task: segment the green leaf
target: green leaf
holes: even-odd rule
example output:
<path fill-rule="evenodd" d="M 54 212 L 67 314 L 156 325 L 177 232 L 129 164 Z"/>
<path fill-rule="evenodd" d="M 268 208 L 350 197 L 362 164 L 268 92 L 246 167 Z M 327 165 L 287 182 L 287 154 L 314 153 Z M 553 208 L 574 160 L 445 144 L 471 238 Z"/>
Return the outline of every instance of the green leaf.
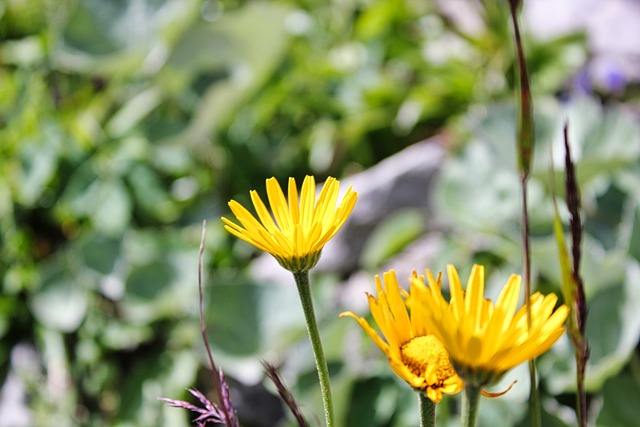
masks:
<path fill-rule="evenodd" d="M 69 213 L 77 218 L 89 217 L 93 225 L 100 233 L 110 236 L 121 234 L 129 224 L 132 211 L 131 201 L 127 190 L 120 178 L 98 178 L 91 164 L 81 168 L 73 175 L 64 195 L 64 199 L 67 203 Z"/>
<path fill-rule="evenodd" d="M 42 286 L 33 297 L 30 306 L 37 321 L 48 328 L 66 332 L 73 332 L 78 328 L 84 318 L 88 305 L 88 297 L 87 290 L 82 287 L 70 273 L 64 270 L 57 270 L 48 274 L 43 280 Z"/>
<path fill-rule="evenodd" d="M 137 164 L 132 169 L 127 180 L 133 190 L 135 203 L 137 204 L 144 214 L 156 220 L 167 222 L 174 221 L 178 214 L 177 210 L 159 177 L 152 169 L 142 164 Z"/>
<path fill-rule="evenodd" d="M 148 45 L 150 41 L 157 37 L 162 23 L 167 19 L 164 15 L 170 10 L 172 5 L 170 0 L 141 0 L 137 2 L 124 2 L 120 1 L 108 2 L 97 0 L 84 0 L 75 7 L 66 28 L 64 35 L 65 43 L 76 50 L 83 51 L 96 56 L 112 54 L 136 47 Z"/>
<path fill-rule="evenodd" d="M 597 419 L 597 427 L 608 427 L 631 426 L 636 425 L 638 421 L 638 399 L 640 396 L 640 381 L 637 376 L 629 375 L 620 375 L 620 376 L 610 379 L 605 383 L 602 392 L 603 399 L 602 408 Z"/>
<path fill-rule="evenodd" d="M 244 101 L 263 85 L 283 59 L 289 39 L 284 22 L 291 9 L 283 4 L 264 2 L 256 2 L 234 11 L 226 13 L 214 23 L 200 23 L 192 27 L 177 44 L 163 71 L 166 75 L 165 80 L 172 83 L 170 90 L 178 93 L 185 92 L 185 86 L 198 77 L 202 77 L 208 86 L 195 88 L 200 100 L 189 128 L 197 135 L 208 135 L 233 118 L 238 108 L 242 106 Z"/>
<path fill-rule="evenodd" d="M 236 355 L 252 355 L 260 348 L 262 328 L 260 322 L 261 315 L 260 306 L 261 288 L 252 283 L 219 283 L 209 288 L 209 301 L 206 316 L 208 327 L 208 334 L 213 346 L 219 348 L 225 352 Z"/>
<path fill-rule="evenodd" d="M 104 329 L 101 334 L 100 341 L 101 345 L 106 349 L 111 350 L 125 350 L 138 347 L 145 342 L 153 339 L 153 330 L 151 326 L 146 324 L 133 324 L 129 323 L 112 321 L 106 324 Z"/>
<path fill-rule="evenodd" d="M 351 426 L 372 426 L 385 425 L 389 422 L 394 411 L 396 390 L 397 384 L 388 378 L 372 377 L 359 380 L 351 387 L 351 393 L 346 425 Z M 415 393 L 415 403 L 417 412 L 417 403 L 418 397 Z"/>
<path fill-rule="evenodd" d="M 165 319 L 173 320 L 187 316 L 197 317 L 197 243 L 192 247 L 184 248 L 185 242 L 178 239 L 172 232 L 160 235 L 156 232 L 130 233 L 123 243 L 123 256 L 133 264 L 129 274 L 125 280 L 125 292 L 120 304 L 122 316 L 128 321 L 138 324 L 144 324 Z"/>
<path fill-rule="evenodd" d="M 422 212 L 414 210 L 404 210 L 391 215 L 382 222 L 373 232 L 368 239 L 361 256 L 362 265 L 368 268 L 374 268 L 379 266 L 391 257 L 399 252 L 423 233 L 424 225 L 424 221 Z"/>
<path fill-rule="evenodd" d="M 121 253 L 119 240 L 98 236 L 93 236 L 78 245 L 78 252 L 84 261 L 84 265 L 104 275 L 112 274 L 117 260 Z"/>
<path fill-rule="evenodd" d="M 28 206 L 33 206 L 46 189 L 51 180 L 55 174 L 55 169 L 57 165 L 57 151 L 49 144 L 35 143 L 24 142 L 21 152 L 21 160 L 24 176 L 18 181 L 19 189 L 19 198 L 20 202 Z M 53 137 L 53 135 L 48 136 Z"/>
<path fill-rule="evenodd" d="M 116 112 L 106 125 L 108 131 L 111 137 L 116 138 L 123 136 L 142 121 L 147 115 L 161 103 L 162 99 L 159 92 L 156 88 L 152 88 L 143 91 L 134 96 L 125 103 L 120 110 Z"/>
<path fill-rule="evenodd" d="M 118 180 L 110 180 L 108 181 L 99 181 L 94 189 L 95 193 L 92 198 L 95 204 L 93 205 L 91 215 L 92 222 L 97 229 L 108 235 L 116 235 L 122 233 L 129 224 L 131 213 L 131 201 L 128 193 L 122 182 Z"/>
<path fill-rule="evenodd" d="M 633 215 L 632 228 L 629 237 L 629 255 L 633 257 L 636 261 L 640 262 L 640 206 L 637 206 Z"/>
<path fill-rule="evenodd" d="M 520 211 L 520 190 L 519 179 L 514 168 L 509 170 L 509 165 L 501 164 L 498 159 L 504 154 L 480 140 L 472 143 L 460 157 L 450 159 L 442 170 L 435 197 L 439 213 L 446 222 L 461 226 L 465 225 L 474 228 L 488 228 L 497 230 L 504 229 L 509 226 L 512 230 L 517 223 Z M 530 202 L 532 206 L 539 201 L 540 195 L 536 192 L 532 191 Z"/>
<path fill-rule="evenodd" d="M 2 295 L 0 298 L 0 338 L 4 337 L 10 326 L 10 319 L 14 314 L 16 310 L 15 308 L 18 304 L 17 300 L 13 297 L 6 296 Z M 0 359 L 3 357 L 0 355 Z"/>
<path fill-rule="evenodd" d="M 166 260 L 161 260 L 134 268 L 126 280 L 126 292 L 128 297 L 135 300 L 149 301 L 157 298 L 172 285 L 175 278 L 175 270 L 171 264 Z"/>

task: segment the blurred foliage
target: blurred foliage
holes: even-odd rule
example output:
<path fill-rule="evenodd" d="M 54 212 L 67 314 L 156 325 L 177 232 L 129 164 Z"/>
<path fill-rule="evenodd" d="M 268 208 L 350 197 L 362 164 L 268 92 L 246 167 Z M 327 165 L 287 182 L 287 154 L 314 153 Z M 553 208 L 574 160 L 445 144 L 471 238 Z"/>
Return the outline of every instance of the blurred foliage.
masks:
<path fill-rule="evenodd" d="M 487 1 L 477 12 L 483 26 L 470 33 L 430 1 L 204 0 L 6 0 L 0 4 L 0 325 L 0 383 L 16 373 L 25 382 L 34 426 L 188 426 L 188 414 L 163 406 L 156 397 L 187 398 L 185 387 L 212 390 L 200 342 L 197 319 L 197 250 L 202 219 L 209 219 L 206 253 L 209 333 L 220 365 L 236 380 L 240 414 L 247 426 L 276 425 L 280 420 L 255 413 L 266 409 L 250 399 L 265 392 L 259 358 L 281 361 L 283 373 L 312 421 L 321 407 L 313 363 L 295 293 L 291 284 L 265 286 L 246 271 L 255 252 L 229 238 L 216 222 L 231 196 L 241 201 L 267 177 L 348 175 L 366 169 L 416 141 L 444 131 L 469 144 L 456 145 L 438 183 L 438 214 L 450 232 L 439 261 L 470 265 L 471 259 L 490 258 L 498 272 L 517 271 L 519 197 L 512 144 L 514 113 L 504 102 L 513 98 L 513 56 L 505 7 L 497 0 Z M 621 425 L 633 415 L 620 409 L 623 397 L 637 393 L 639 383 L 624 376 L 633 353 L 640 326 L 637 310 L 640 252 L 639 129 L 618 110 L 603 110 L 587 99 L 566 107 L 546 98 L 563 89 L 587 58 L 579 34 L 544 41 L 527 40 L 533 89 L 545 102 L 539 104 L 539 140 L 556 148 L 558 117 L 569 114 L 584 195 L 588 235 L 585 245 L 585 274 L 591 305 L 589 386 L 596 399 L 607 394 L 598 420 L 604 425 Z M 314 289 L 342 425 L 414 426 L 418 418 L 412 393 L 392 376 L 380 354 L 346 322 L 337 320 L 332 297 L 339 278 L 322 276 Z M 537 274 L 542 287 L 553 291 L 559 280 L 551 231 L 546 147 L 536 151 L 538 170 L 531 185 Z M 363 256 L 366 266 L 380 265 L 425 231 L 420 217 L 406 211 L 380 225 Z M 565 342 L 540 363 L 548 396 L 559 396 L 571 389 L 570 351 Z M 526 396 L 514 392 L 483 405 L 484 423 L 523 420 Z M 453 423 L 457 402 L 453 398 L 440 405 L 441 426 Z M 550 425 L 562 425 L 555 410 L 547 408 Z"/>
<path fill-rule="evenodd" d="M 530 186 L 530 195 L 534 281 L 540 291 L 560 294 L 561 274 L 557 250 L 551 230 L 553 218 L 551 178 L 560 198 L 564 193 L 564 152 L 561 126 L 569 122 L 569 138 L 581 189 L 585 230 L 582 269 L 589 310 L 586 330 L 591 351 L 587 371 L 586 387 L 595 399 L 603 399 L 607 408 L 618 403 L 609 402 L 614 396 L 600 393 L 605 383 L 618 381 L 632 373 L 631 387 L 639 387 L 637 346 L 640 335 L 640 313 L 634 309 L 640 302 L 640 264 L 633 250 L 636 240 L 639 199 L 636 185 L 640 155 L 640 126 L 621 107 L 604 109 L 592 99 L 578 96 L 563 104 L 548 98 L 539 102 L 536 117 L 538 142 Z M 468 116 L 468 128 L 474 136 L 460 152 L 443 165 L 436 196 L 438 211 L 448 236 L 443 252 L 463 266 L 479 261 L 492 266 L 495 287 L 487 289 L 496 295 L 503 280 L 522 263 L 520 247 L 520 194 L 514 147 L 501 143 L 515 133 L 514 108 L 495 104 L 488 109 Z M 575 363 L 569 341 L 566 336 L 541 358 L 538 366 L 545 390 L 553 395 L 571 394 L 575 389 Z M 623 422 L 624 412 L 617 419 L 606 409 L 597 420 L 614 417 L 619 423 L 601 425 L 633 425 Z M 564 207 L 564 221 L 568 224 L 568 213 Z M 450 261 L 441 259 L 438 264 Z"/>

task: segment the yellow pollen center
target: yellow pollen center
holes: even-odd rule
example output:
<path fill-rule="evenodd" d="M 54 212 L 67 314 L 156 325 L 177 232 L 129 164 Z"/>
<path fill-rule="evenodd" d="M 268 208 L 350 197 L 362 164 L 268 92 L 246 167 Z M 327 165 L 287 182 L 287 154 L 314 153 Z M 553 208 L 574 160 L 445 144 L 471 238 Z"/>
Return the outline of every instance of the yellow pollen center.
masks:
<path fill-rule="evenodd" d="M 431 387 L 438 387 L 443 385 L 444 381 L 455 375 L 455 371 L 450 362 L 448 354 L 439 340 L 434 335 L 428 335 L 413 338 L 408 342 L 401 346 L 401 352 L 402 362 L 417 376 L 425 379 L 429 383 Z M 436 377 L 427 378 L 427 370 L 430 365 Z"/>

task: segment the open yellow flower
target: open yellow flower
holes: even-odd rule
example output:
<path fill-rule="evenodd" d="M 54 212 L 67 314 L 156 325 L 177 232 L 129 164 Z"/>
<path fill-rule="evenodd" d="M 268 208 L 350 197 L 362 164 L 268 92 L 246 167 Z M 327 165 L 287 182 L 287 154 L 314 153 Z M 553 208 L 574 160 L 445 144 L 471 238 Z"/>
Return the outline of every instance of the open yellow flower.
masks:
<path fill-rule="evenodd" d="M 239 238 L 274 256 L 283 267 L 292 272 L 304 272 L 314 267 L 319 259 L 322 248 L 333 237 L 346 221 L 354 207 L 358 195 L 349 187 L 340 204 L 336 207 L 339 191 L 339 181 L 331 177 L 326 180 L 316 203 L 316 190 L 315 181 L 312 176 L 306 176 L 303 183 L 299 200 L 295 179 L 289 177 L 288 190 L 288 203 L 277 180 L 273 177 L 266 180 L 267 194 L 273 217 L 255 190 L 250 192 L 252 201 L 258 216 L 258 220 L 245 208 L 233 199 L 229 203 L 229 207 L 241 225 L 222 217 L 226 229 Z"/>
<path fill-rule="evenodd" d="M 340 317 L 348 316 L 354 318 L 387 357 L 393 371 L 413 388 L 422 392 L 435 403 L 439 402 L 444 394 L 455 394 L 462 390 L 464 385 L 449 361 L 449 357 L 442 344 L 427 328 L 423 313 L 418 308 L 409 315 L 401 295 L 395 272 L 392 270 L 383 274 L 383 282 L 376 275 L 377 298 L 367 294 L 371 313 L 382 334 L 384 339 L 368 324 L 367 320 L 350 312 L 341 313 Z M 415 300 L 419 295 L 412 295 Z"/>
<path fill-rule="evenodd" d="M 522 307 L 516 312 L 521 285 L 521 276 L 512 275 L 501 292 L 495 304 L 484 297 L 484 268 L 480 265 L 474 265 L 464 292 L 456 269 L 451 264 L 447 268 L 451 297 L 448 303 L 442 295 L 440 280 L 434 278 L 431 272 L 427 271 L 428 286 L 419 278 L 412 278 L 411 295 L 408 305 L 412 309 L 419 309 L 427 314 L 427 323 L 433 334 L 440 339 L 447 350 L 458 373 L 466 382 L 479 386 L 490 384 L 498 380 L 506 371 L 547 351 L 565 331 L 564 324 L 570 309 L 564 304 L 554 311 L 558 299 L 555 294 L 543 295 L 537 292 L 531 296 L 531 326 L 528 325 L 526 307 Z"/>

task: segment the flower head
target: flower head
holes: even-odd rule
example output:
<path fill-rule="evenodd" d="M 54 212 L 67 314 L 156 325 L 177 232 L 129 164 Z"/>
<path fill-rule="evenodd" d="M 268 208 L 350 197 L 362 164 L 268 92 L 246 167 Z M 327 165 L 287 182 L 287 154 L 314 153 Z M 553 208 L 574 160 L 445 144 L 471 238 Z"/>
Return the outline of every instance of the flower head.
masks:
<path fill-rule="evenodd" d="M 340 317 L 348 316 L 354 318 L 387 357 L 394 372 L 416 390 L 423 392 L 434 402 L 439 402 L 444 394 L 455 394 L 462 390 L 463 383 L 456 373 L 449 360 L 449 356 L 439 340 L 427 330 L 424 314 L 419 309 L 408 312 L 401 295 L 395 272 L 391 270 L 383 275 L 383 282 L 376 275 L 377 298 L 367 294 L 371 313 L 384 339 L 368 324 L 367 320 L 350 312 L 341 313 Z M 419 295 L 411 295 L 415 299 Z"/>
<path fill-rule="evenodd" d="M 258 219 L 234 199 L 229 202 L 229 206 L 240 224 L 239 225 L 222 216 L 225 227 L 229 232 L 275 257 L 283 267 L 293 272 L 307 271 L 315 266 L 318 261 L 323 247 L 337 232 L 348 218 L 356 202 L 357 194 L 350 186 L 340 204 L 336 207 L 339 190 L 339 181 L 331 177 L 327 179 L 316 202 L 315 179 L 311 176 L 305 176 L 299 198 L 294 178 L 289 178 L 288 189 L 288 202 L 276 179 L 272 177 L 266 180 L 267 194 L 271 210 L 269 211 L 255 190 L 250 192 L 252 200 Z"/>
<path fill-rule="evenodd" d="M 495 382 L 508 370 L 547 351 L 565 331 L 564 324 L 570 309 L 564 304 L 554 311 L 558 299 L 555 294 L 543 295 L 538 292 L 530 296 L 531 324 L 528 325 L 526 306 L 516 311 L 521 285 L 521 276 L 512 275 L 501 292 L 495 304 L 484 297 L 484 268 L 480 265 L 474 265 L 464 292 L 456 269 L 451 264 L 447 268 L 451 295 L 449 303 L 443 298 L 439 277 L 436 281 L 431 273 L 427 271 L 428 286 L 419 278 L 412 279 L 411 296 L 408 304 L 411 309 L 419 308 L 427 314 L 427 323 L 433 334 L 444 344 L 458 373 L 465 381 L 478 386 L 482 386 Z"/>

